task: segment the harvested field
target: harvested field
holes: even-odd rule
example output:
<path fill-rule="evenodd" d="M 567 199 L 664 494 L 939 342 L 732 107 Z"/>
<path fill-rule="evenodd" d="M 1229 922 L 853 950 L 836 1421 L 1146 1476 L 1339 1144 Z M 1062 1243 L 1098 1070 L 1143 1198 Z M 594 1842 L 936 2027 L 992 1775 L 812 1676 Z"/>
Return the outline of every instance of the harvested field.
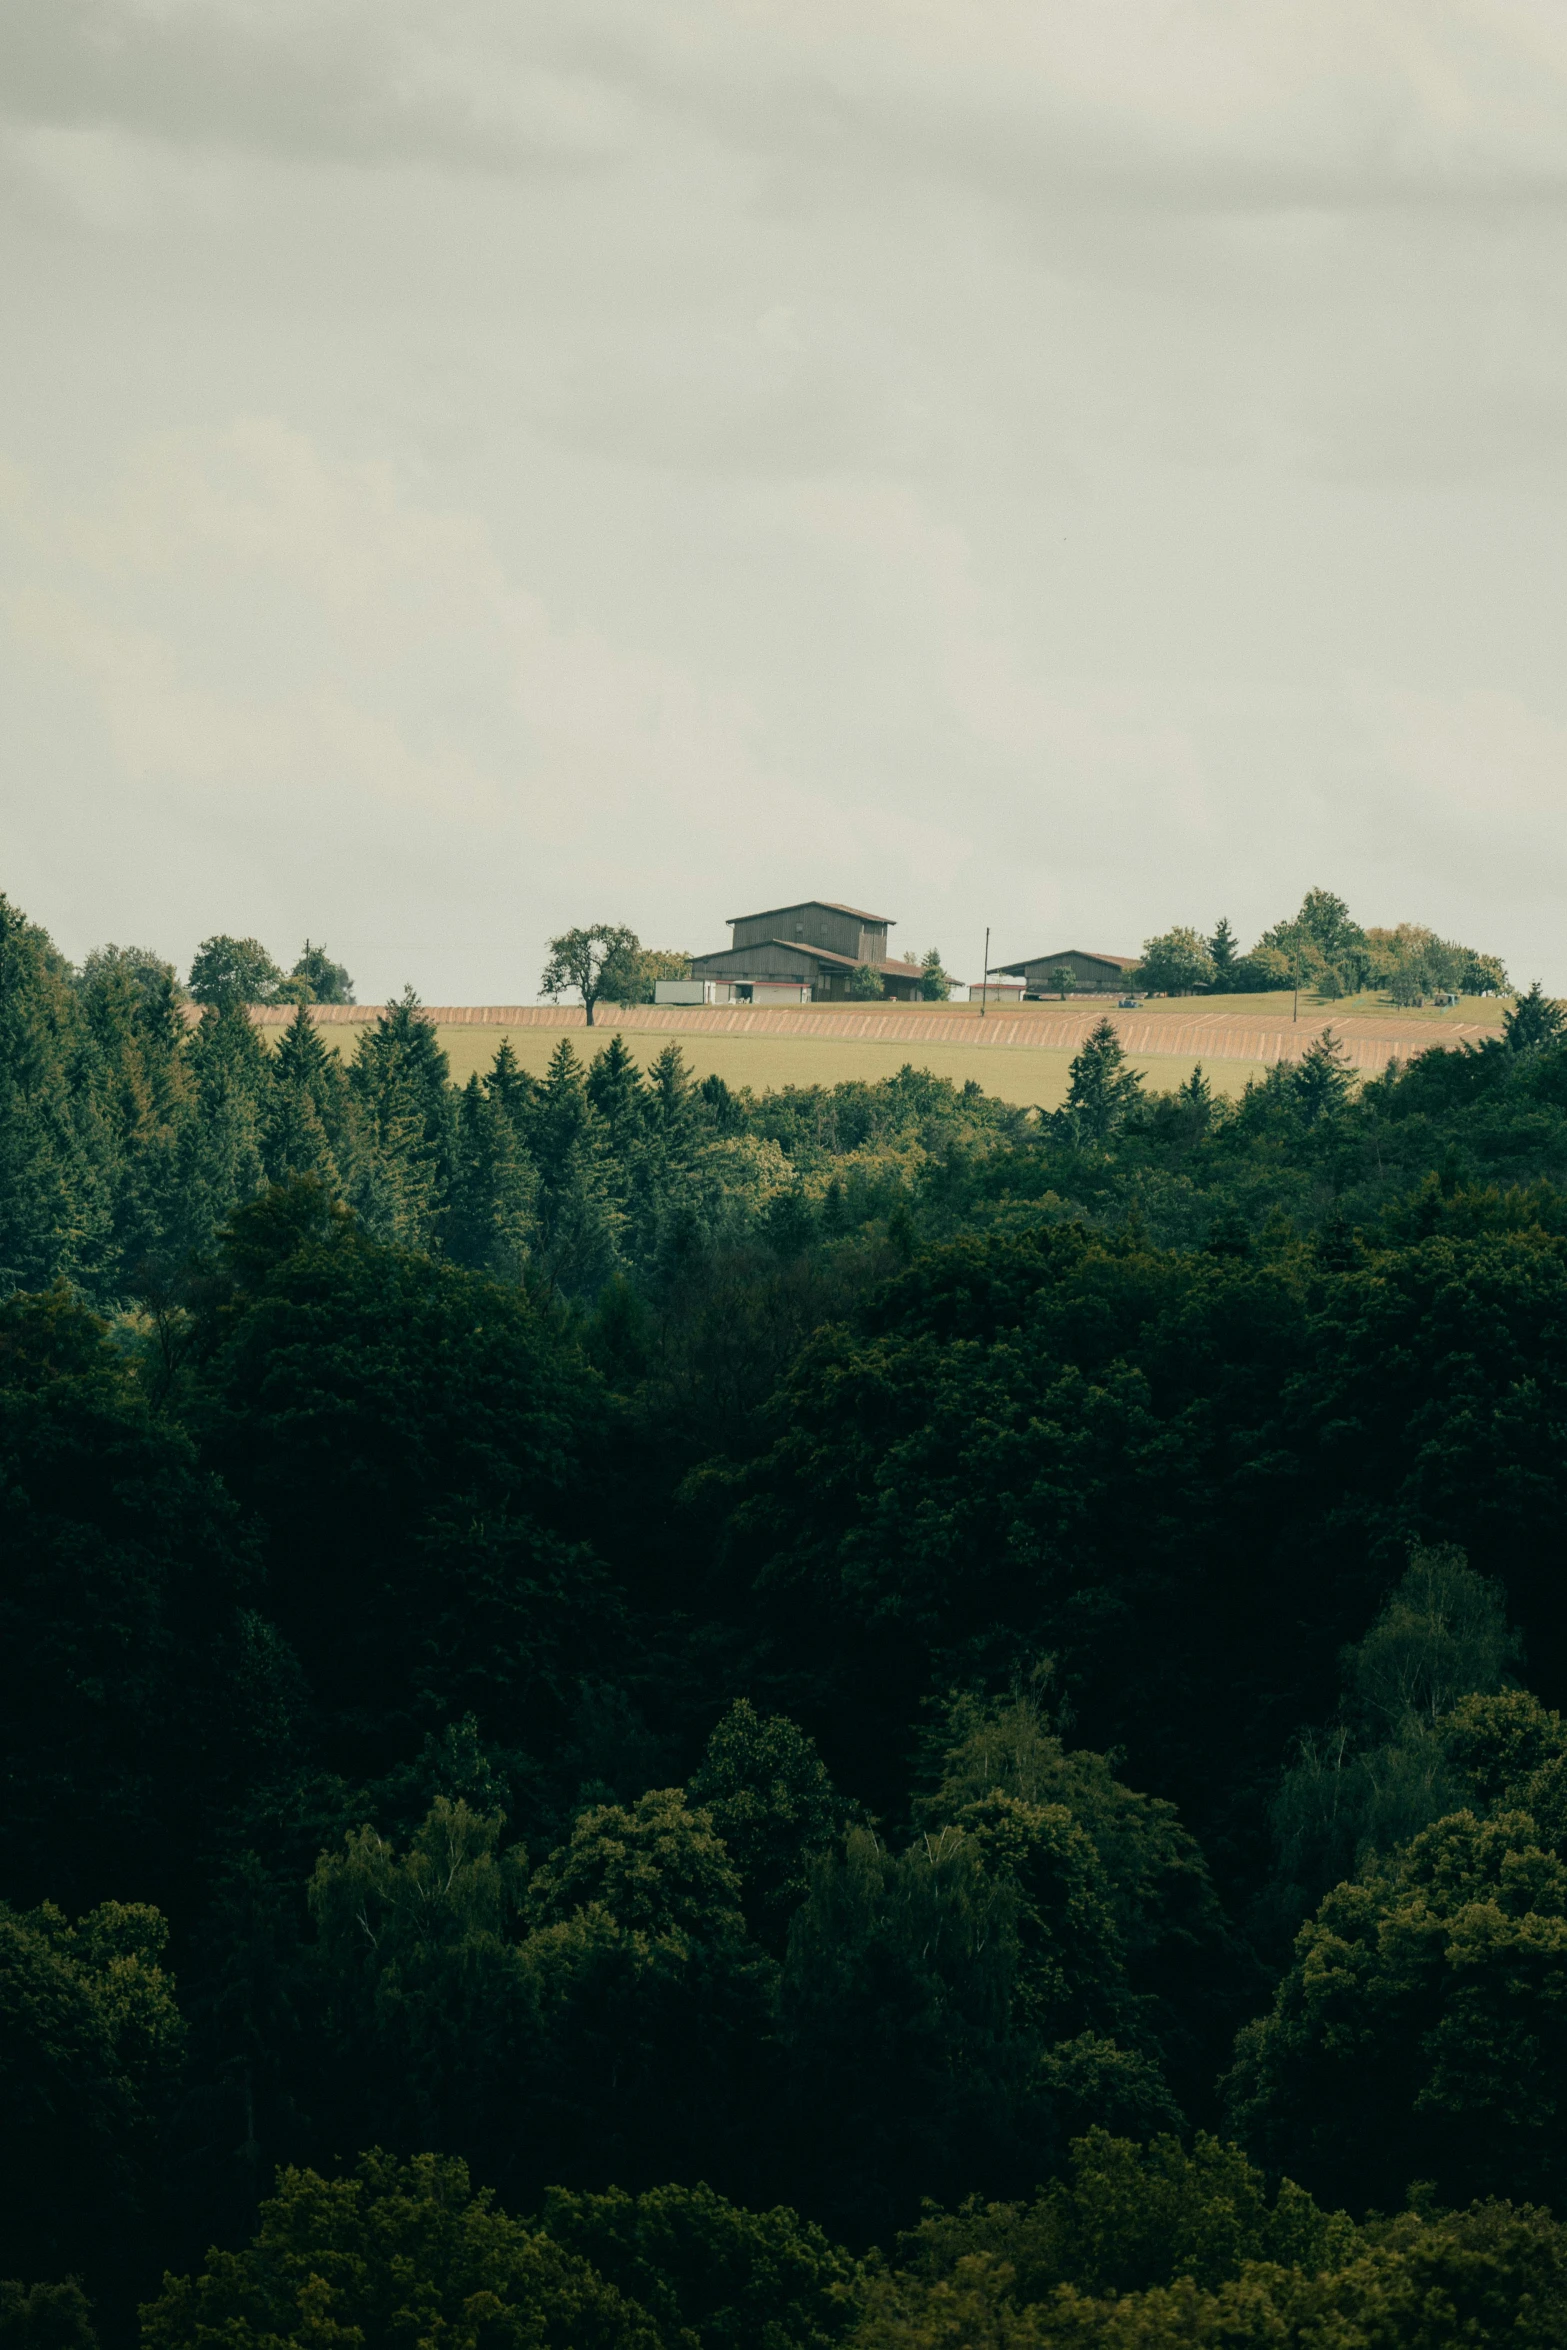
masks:
<path fill-rule="evenodd" d="M 947 1042 L 916 1046 L 879 1039 L 727 1035 L 629 1028 L 623 1031 L 627 1046 L 644 1069 L 670 1041 L 677 1042 L 698 1078 L 717 1073 L 731 1088 L 760 1092 L 788 1087 L 885 1080 L 909 1063 L 960 1086 L 971 1080 L 996 1098 L 1026 1106 L 1057 1108 L 1067 1096 L 1071 1051 L 1025 1046 L 994 1050 Z M 490 1065 L 501 1036 L 508 1033 L 521 1066 L 541 1075 L 564 1030 L 439 1026 L 437 1031 L 458 1082 Z M 1171 1089 L 1189 1076 L 1196 1062 L 1176 1057 L 1138 1055 L 1134 1061 L 1153 1089 Z M 1237 1095 L 1262 1065 L 1229 1061 L 1215 1064 L 1209 1073 L 1217 1091 Z M 573 1046 L 585 1059 L 600 1051 L 617 1028 L 600 1023 L 593 1031 L 571 1030 Z"/>
<path fill-rule="evenodd" d="M 459 1082 L 488 1066 L 505 1035 L 525 1068 L 540 1073 L 563 1033 L 589 1055 L 618 1030 L 643 1066 L 674 1039 L 699 1077 L 715 1072 L 733 1087 L 766 1088 L 886 1078 L 908 1062 L 959 1084 L 971 1080 L 1004 1100 L 1053 1108 L 1065 1097 L 1070 1059 L 1096 1021 L 1108 1017 L 1118 1029 L 1129 1057 L 1155 1088 L 1181 1083 L 1200 1059 L 1217 1090 L 1233 1095 L 1274 1060 L 1297 1058 L 1330 1027 L 1357 1069 L 1370 1073 L 1435 1046 L 1454 1048 L 1498 1032 L 1503 1005 L 1470 998 L 1456 1007 L 1398 1010 L 1367 996 L 1329 1005 L 1302 1002 L 1299 1021 L 1291 1021 L 1289 996 L 1271 996 L 1157 1000 L 1127 1012 L 1094 1000 L 991 1007 L 982 1018 L 978 1006 L 630 1007 L 603 1009 L 590 1034 L 581 1008 L 549 1006 L 426 1007 Z M 322 1006 L 312 1013 L 325 1040 L 351 1051 L 360 1025 L 377 1017 L 379 1007 Z M 288 1008 L 267 1007 L 252 1015 L 269 1032 L 293 1016 Z"/>
<path fill-rule="evenodd" d="M 1022 1106 L 1057 1107 L 1066 1097 L 1072 1051 L 1062 1047 L 978 1045 L 962 1035 L 920 1044 L 878 1036 L 726 1032 L 672 1026 L 632 1025 L 632 1018 L 600 1020 L 592 1031 L 566 1013 L 516 1024 L 507 1017 L 456 1022 L 442 1014 L 434 1023 L 456 1083 L 488 1068 L 502 1039 L 508 1037 L 521 1066 L 541 1075 L 562 1036 L 568 1034 L 579 1055 L 590 1060 L 618 1031 L 644 1069 L 670 1041 L 677 1042 L 697 1077 L 716 1074 L 734 1089 L 769 1089 L 889 1078 L 908 1062 L 959 1085 L 971 1080 L 996 1097 Z M 1190 1057 L 1138 1054 L 1134 1062 L 1154 1089 L 1173 1088 L 1189 1076 L 1196 1062 Z M 1213 1063 L 1209 1073 L 1217 1091 L 1236 1095 L 1262 1065 L 1232 1060 Z M 361 1028 L 376 1013 L 356 1011 L 355 1017 L 321 1024 L 324 1040 L 351 1054 Z M 267 1019 L 262 1028 L 271 1040 L 281 1025 Z"/>

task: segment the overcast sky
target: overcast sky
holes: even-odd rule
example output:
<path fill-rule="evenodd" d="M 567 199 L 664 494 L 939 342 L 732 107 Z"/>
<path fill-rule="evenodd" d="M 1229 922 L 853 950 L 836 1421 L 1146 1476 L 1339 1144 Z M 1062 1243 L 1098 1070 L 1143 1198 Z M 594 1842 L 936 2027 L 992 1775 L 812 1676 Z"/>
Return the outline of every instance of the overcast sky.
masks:
<path fill-rule="evenodd" d="M 9 0 L 0 15 L 0 796 L 4 887 L 76 957 L 107 938 L 188 956 L 212 930 L 257 934 L 288 962 L 307 933 L 347 960 L 365 1000 L 412 981 L 429 1002 L 532 999 L 547 933 L 579 920 L 624 920 L 649 943 L 713 949 L 732 914 L 818 894 L 896 916 L 895 949 L 939 945 L 955 970 L 1067 944 L 1131 952 L 1155 929 L 1227 915 L 1248 939 L 1325 883 L 1365 922 L 1423 919 L 1567 990 L 1567 11 L 1558 0 L 1026 0 Z"/>

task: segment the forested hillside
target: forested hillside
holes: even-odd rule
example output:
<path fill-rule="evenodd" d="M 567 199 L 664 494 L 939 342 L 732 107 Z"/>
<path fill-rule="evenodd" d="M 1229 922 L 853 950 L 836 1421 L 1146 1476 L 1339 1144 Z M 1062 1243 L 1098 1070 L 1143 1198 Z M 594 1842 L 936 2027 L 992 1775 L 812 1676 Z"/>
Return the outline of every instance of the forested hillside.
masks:
<path fill-rule="evenodd" d="M 508 1054 L 459 1091 L 413 998 L 387 1008 L 343 1065 L 300 1014 L 270 1052 L 239 1005 L 188 1024 L 166 967 L 110 948 L 76 972 L 12 909 L 0 925 L 0 2187 L 2 2350 L 280 2343 L 720 2347 L 1549 2344 L 1567 2329 L 1567 1729 L 1567 1038 L 1536 989 L 1485 1048 L 1434 1052 L 1358 1087 L 1329 1043 L 1223 1104 L 1201 1081 L 1149 1098 L 1105 1029 L 1080 1053 L 1064 1110 L 1026 1113 L 924 1076 L 754 1097 L 691 1081 L 673 1047 L 644 1078 L 617 1038 L 530 1080 Z"/>

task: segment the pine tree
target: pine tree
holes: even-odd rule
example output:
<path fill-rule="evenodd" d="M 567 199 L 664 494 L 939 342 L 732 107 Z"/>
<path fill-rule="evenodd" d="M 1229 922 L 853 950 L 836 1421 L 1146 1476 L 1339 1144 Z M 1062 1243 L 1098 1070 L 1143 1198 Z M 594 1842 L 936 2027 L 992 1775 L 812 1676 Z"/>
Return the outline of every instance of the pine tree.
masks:
<path fill-rule="evenodd" d="M 206 1013 L 188 1047 L 188 1063 L 194 1086 L 193 1115 L 181 1133 L 174 1175 L 175 1222 L 166 1237 L 174 1258 L 207 1253 L 235 1210 L 265 1188 L 267 1177 L 261 1137 L 271 1094 L 272 1076 L 267 1052 L 243 1005 Z"/>
<path fill-rule="evenodd" d="M 636 1062 L 618 1031 L 608 1046 L 595 1057 L 586 1079 L 587 1096 L 607 1129 L 612 1148 L 622 1157 L 626 1157 L 643 1134 L 648 1101 Z"/>
<path fill-rule="evenodd" d="M 1344 1105 L 1354 1090 L 1355 1081 L 1344 1046 L 1328 1029 L 1312 1043 L 1292 1074 L 1291 1089 L 1296 1107 L 1308 1125 Z"/>
<path fill-rule="evenodd" d="M 1214 972 L 1210 990 L 1215 993 L 1232 992 L 1236 989 L 1236 966 L 1241 959 L 1238 945 L 1227 917 L 1221 917 L 1207 945 Z"/>
<path fill-rule="evenodd" d="M 561 1184 L 575 1155 L 585 1145 L 593 1115 L 582 1066 L 568 1037 L 561 1037 L 530 1107 L 529 1136 L 533 1154 L 547 1191 L 552 1192 Z"/>
<path fill-rule="evenodd" d="M 503 1109 L 520 1133 L 528 1111 L 538 1092 L 537 1081 L 520 1067 L 509 1037 L 503 1037 L 484 1081 L 485 1093 Z"/>
<path fill-rule="evenodd" d="M 1555 1042 L 1561 1035 L 1564 1024 L 1564 1011 L 1560 1003 L 1543 995 L 1540 982 L 1536 979 L 1526 994 L 1519 996 L 1512 1010 L 1503 1016 L 1503 1031 L 1508 1050 L 1522 1052 Z"/>
<path fill-rule="evenodd" d="M 540 1177 L 541 1258 L 552 1278 L 570 1294 L 593 1295 L 618 1267 L 625 1216 L 622 1173 L 609 1148 L 606 1132 L 589 1096 L 582 1066 L 568 1038 L 561 1038 L 533 1104 L 527 1132 Z"/>
<path fill-rule="evenodd" d="M 1138 1072 L 1126 1065 L 1124 1051 L 1113 1023 L 1103 1018 L 1094 1028 L 1071 1064 L 1069 1095 L 1064 1115 L 1081 1139 L 1100 1145 L 1106 1143 L 1142 1099 L 1142 1080 Z"/>
<path fill-rule="evenodd" d="M 650 1124 L 669 1152 L 682 1151 L 692 1138 L 695 1127 L 695 1087 L 693 1075 L 676 1041 L 671 1041 L 652 1062 L 648 1074 Z"/>
<path fill-rule="evenodd" d="M 340 1054 L 325 1042 L 318 1027 L 302 1005 L 284 1033 L 273 1058 L 274 1101 L 280 1105 L 289 1097 L 297 1104 L 302 1147 L 316 1155 L 289 1165 L 287 1172 L 315 1172 L 327 1186 L 346 1192 L 352 1182 L 355 1164 L 357 1119 L 348 1071 Z M 288 1154 L 279 1149 L 274 1179 L 287 1180 L 284 1164 Z M 274 1165 L 269 1143 L 269 1169 Z"/>
<path fill-rule="evenodd" d="M 943 965 L 940 950 L 934 947 L 924 955 L 921 967 L 921 994 L 923 1001 L 949 1001 L 952 982 Z"/>
<path fill-rule="evenodd" d="M 263 1149 L 268 1177 L 281 1184 L 296 1176 L 313 1175 L 334 1195 L 343 1185 L 328 1120 L 341 1133 L 346 1123 L 341 1095 L 344 1084 L 335 1056 L 323 1044 L 304 1004 L 299 1005 L 273 1057 L 271 1095 L 264 1122 Z"/>
<path fill-rule="evenodd" d="M 1214 1120 L 1215 1102 L 1212 1088 L 1199 1061 L 1194 1067 L 1191 1076 L 1176 1089 L 1176 1099 L 1193 1135 L 1198 1136 L 1208 1131 Z"/>
<path fill-rule="evenodd" d="M 0 1285 L 40 1288 L 62 1273 L 92 1285 L 112 1247 L 110 1216 L 112 1165 L 93 1090 L 90 1044 L 65 963 L 48 939 L 0 894 Z"/>
<path fill-rule="evenodd" d="M 447 1251 L 456 1262 L 512 1281 L 522 1278 L 538 1228 L 539 1177 L 501 1100 L 487 1091 L 476 1073 L 462 1092 L 457 1113 L 451 1210 L 447 1235 Z"/>
<path fill-rule="evenodd" d="M 187 1055 L 189 1032 L 173 967 L 147 950 L 109 945 L 90 952 L 76 981 L 87 1037 L 75 1087 L 80 1108 L 93 1116 L 112 1234 L 103 1277 L 111 1286 L 143 1294 L 167 1286 L 176 1271 L 174 1238 L 181 1223 L 180 1158 L 195 1114 L 195 1090 Z"/>
<path fill-rule="evenodd" d="M 374 1234 L 408 1246 L 438 1249 L 450 1203 L 455 1121 L 447 1057 L 410 986 L 361 1036 L 349 1080 L 358 1115 L 359 1150 L 352 1190 L 353 1201 Z"/>

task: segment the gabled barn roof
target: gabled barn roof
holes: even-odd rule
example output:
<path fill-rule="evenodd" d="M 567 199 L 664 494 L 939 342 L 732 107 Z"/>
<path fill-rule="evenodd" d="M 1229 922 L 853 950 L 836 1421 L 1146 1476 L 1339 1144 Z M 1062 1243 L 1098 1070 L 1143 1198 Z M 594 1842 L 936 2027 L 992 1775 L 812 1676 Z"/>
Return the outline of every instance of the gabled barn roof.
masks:
<path fill-rule="evenodd" d="M 1140 961 L 1140 957 L 1070 947 L 1044 954 L 1031 956 L 1008 965 L 990 966 L 993 973 L 1023 976 L 1034 965 L 1056 961 L 1068 955 L 1075 954 L 1122 969 L 1131 968 Z"/>
<path fill-rule="evenodd" d="M 877 926 L 893 924 L 895 918 L 870 913 L 865 910 L 831 901 L 803 900 L 784 907 L 760 910 L 737 917 L 724 918 L 730 923 L 763 919 L 778 913 L 795 911 L 802 906 L 810 905 L 819 906 L 826 910 L 842 913 Z"/>

